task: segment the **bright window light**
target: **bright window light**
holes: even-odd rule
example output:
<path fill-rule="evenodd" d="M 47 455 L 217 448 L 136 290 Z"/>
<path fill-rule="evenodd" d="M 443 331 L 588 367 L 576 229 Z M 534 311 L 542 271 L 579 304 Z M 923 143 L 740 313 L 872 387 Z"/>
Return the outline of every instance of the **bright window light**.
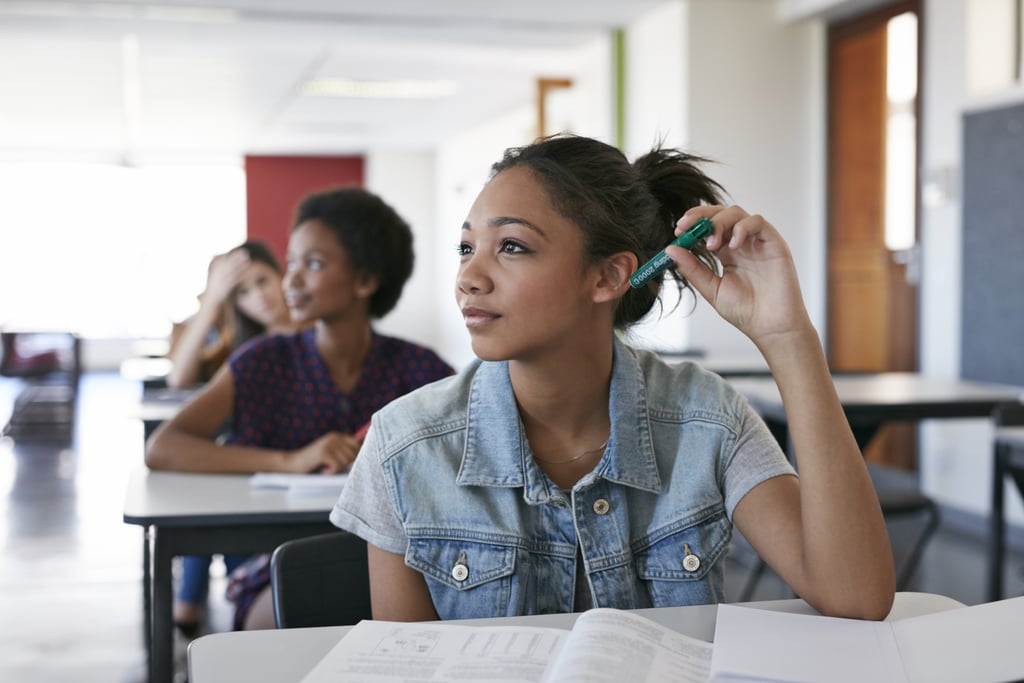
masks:
<path fill-rule="evenodd" d="M 918 87 L 917 78 L 918 69 L 917 16 L 911 13 L 905 13 L 890 19 L 887 29 L 887 86 L 888 108 L 886 128 L 886 187 L 885 210 L 885 242 L 888 249 L 894 251 L 904 251 L 913 247 L 916 241 L 916 219 L 915 198 L 917 136 L 915 106 Z"/>
<path fill-rule="evenodd" d="M 245 241 L 245 176 L 241 167 L 175 167 L 143 169 L 93 165 L 0 165 L 0 186 L 4 187 L 4 201 L 0 203 L 0 289 L 3 293 L 0 326 L 6 329 L 75 331 L 88 338 L 150 338 L 167 336 L 172 323 L 194 313 L 211 257 Z"/>

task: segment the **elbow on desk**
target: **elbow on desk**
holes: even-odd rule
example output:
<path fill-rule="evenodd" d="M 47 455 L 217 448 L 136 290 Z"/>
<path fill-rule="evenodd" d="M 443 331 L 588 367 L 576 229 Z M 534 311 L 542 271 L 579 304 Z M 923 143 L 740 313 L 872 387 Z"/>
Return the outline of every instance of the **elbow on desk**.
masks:
<path fill-rule="evenodd" d="M 147 467 L 152 470 L 168 470 L 175 469 L 172 460 L 168 455 L 168 449 L 162 446 L 160 442 L 160 432 L 163 426 L 160 426 L 150 437 L 146 442 L 144 452 L 144 461 Z"/>
<path fill-rule="evenodd" d="M 877 588 L 841 596 L 833 596 L 817 601 L 807 600 L 824 616 L 876 621 L 884 620 L 892 609 L 895 598 L 895 589 L 893 585 L 885 588 Z"/>

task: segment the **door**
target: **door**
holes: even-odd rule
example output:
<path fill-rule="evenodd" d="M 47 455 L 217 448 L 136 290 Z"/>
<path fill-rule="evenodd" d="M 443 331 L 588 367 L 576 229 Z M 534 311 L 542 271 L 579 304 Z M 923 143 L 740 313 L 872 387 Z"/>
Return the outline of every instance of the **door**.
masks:
<path fill-rule="evenodd" d="M 832 372 L 885 371 L 917 370 L 917 197 L 919 42 L 919 1 L 896 2 L 870 13 L 830 25 L 828 45 L 829 77 L 828 108 L 828 284 L 826 345 Z M 911 425 L 893 425 L 883 428 L 867 446 L 867 458 L 911 470 L 917 465 L 914 431 Z"/>

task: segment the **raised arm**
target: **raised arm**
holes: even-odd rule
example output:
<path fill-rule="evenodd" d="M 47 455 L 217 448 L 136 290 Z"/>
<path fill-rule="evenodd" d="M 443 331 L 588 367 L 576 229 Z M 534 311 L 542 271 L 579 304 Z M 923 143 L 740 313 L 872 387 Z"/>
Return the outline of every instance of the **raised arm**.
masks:
<path fill-rule="evenodd" d="M 721 277 L 700 264 L 689 252 L 674 246 L 668 250 L 694 288 L 725 318 L 754 341 L 768 363 L 784 402 L 799 478 L 779 477 L 765 481 L 745 496 L 734 510 L 734 522 L 764 560 L 802 597 L 823 613 L 839 616 L 884 619 L 894 599 L 895 581 L 891 548 L 875 490 L 834 388 L 824 352 L 804 306 L 790 251 L 775 228 L 759 216 L 750 216 L 738 207 L 703 206 L 689 211 L 680 222 L 680 232 L 704 215 L 712 218 L 716 230 L 707 240 L 709 249 L 716 251 L 723 266 Z"/>
<path fill-rule="evenodd" d="M 231 295 L 243 272 L 250 262 L 247 252 L 240 250 L 216 256 L 210 264 L 206 287 L 201 297 L 200 310 L 184 324 L 184 329 L 173 343 L 168 356 L 173 366 L 165 379 L 169 387 L 180 388 L 195 385 L 203 379 L 201 375 L 204 350 L 210 334 L 215 332 L 230 303 Z"/>

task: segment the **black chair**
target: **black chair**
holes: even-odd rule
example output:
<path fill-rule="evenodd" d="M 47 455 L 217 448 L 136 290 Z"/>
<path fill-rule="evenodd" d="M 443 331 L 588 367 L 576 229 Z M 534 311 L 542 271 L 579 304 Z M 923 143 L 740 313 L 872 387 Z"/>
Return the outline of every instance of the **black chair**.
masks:
<path fill-rule="evenodd" d="M 990 539 L 989 555 L 989 601 L 1002 600 L 1002 567 L 1005 551 L 1004 481 L 1007 477 L 1014 481 L 1020 494 L 1024 497 L 1024 451 L 1006 444 L 996 443 L 994 465 Z M 1015 427 L 1024 426 L 1024 403 L 1008 403 L 997 406 L 993 412 L 993 422 L 996 427 Z"/>
<path fill-rule="evenodd" d="M 350 625 L 372 617 L 371 612 L 366 542 L 357 536 L 343 531 L 339 531 L 288 541 L 277 547 L 271 557 L 271 581 L 275 624 L 279 628 Z"/>

